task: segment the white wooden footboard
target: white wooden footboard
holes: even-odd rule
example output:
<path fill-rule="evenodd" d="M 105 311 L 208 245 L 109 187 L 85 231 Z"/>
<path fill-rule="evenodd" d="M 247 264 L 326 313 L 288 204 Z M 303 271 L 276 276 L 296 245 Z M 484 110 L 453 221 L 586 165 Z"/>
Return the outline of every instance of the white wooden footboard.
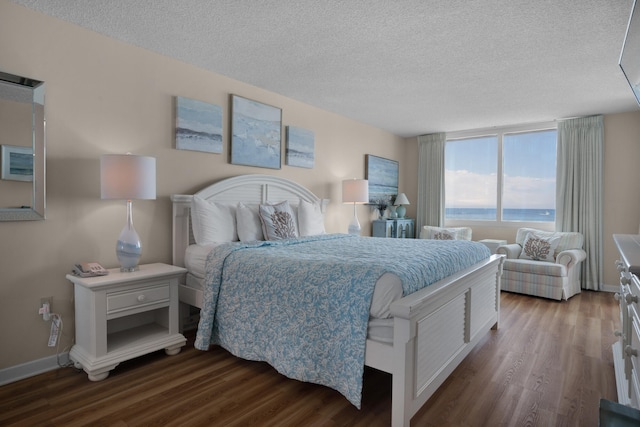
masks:
<path fill-rule="evenodd" d="M 409 427 L 411 418 L 422 406 L 490 329 L 498 327 L 500 304 L 500 281 L 502 262 L 502 256 L 494 255 L 492 257 L 392 304 L 391 311 L 394 318 L 394 347 L 371 341 L 367 343 L 366 365 L 391 373 L 393 377 L 392 400 L 392 427 Z"/>

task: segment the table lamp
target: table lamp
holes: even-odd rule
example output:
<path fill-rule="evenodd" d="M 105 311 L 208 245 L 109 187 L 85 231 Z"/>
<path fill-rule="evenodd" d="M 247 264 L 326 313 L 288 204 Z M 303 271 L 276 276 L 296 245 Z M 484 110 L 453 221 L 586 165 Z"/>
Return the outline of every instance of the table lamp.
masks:
<path fill-rule="evenodd" d="M 406 207 L 403 205 L 409 205 L 410 203 L 407 198 L 405 194 L 406 193 L 399 193 L 396 198 L 394 202 L 394 206 L 398 206 L 396 208 L 397 217 L 400 218 L 404 218 L 406 213 Z"/>
<path fill-rule="evenodd" d="M 357 217 L 356 208 L 356 204 L 369 203 L 368 180 L 362 179 L 351 179 L 342 181 L 342 197 L 343 203 L 353 203 L 353 208 L 354 216 L 348 228 L 348 234 L 355 234 L 359 235 L 361 231 L 361 227 Z"/>
<path fill-rule="evenodd" d="M 132 213 L 132 199 L 156 199 L 156 158 L 127 154 L 122 155 L 116 154 L 102 155 L 100 160 L 101 186 L 101 199 L 121 199 L 127 201 L 127 221 L 118 239 L 116 246 L 116 252 L 122 272 L 130 272 L 138 270 L 138 264 L 142 251 L 140 239 L 133 226 Z"/>

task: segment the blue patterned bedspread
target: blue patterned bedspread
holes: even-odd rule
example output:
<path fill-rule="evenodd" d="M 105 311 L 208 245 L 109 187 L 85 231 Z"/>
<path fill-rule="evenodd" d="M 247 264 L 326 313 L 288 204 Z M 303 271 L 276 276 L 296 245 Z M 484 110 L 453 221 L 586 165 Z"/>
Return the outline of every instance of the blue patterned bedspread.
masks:
<path fill-rule="evenodd" d="M 235 355 L 248 360 L 266 361 L 281 373 L 291 378 L 328 386 L 341 392 L 351 403 L 360 408 L 368 319 L 375 281 L 386 272 L 394 273 L 402 280 L 404 296 L 491 256 L 489 250 L 482 244 L 466 241 L 444 241 L 416 239 L 394 239 L 361 237 L 339 234 L 331 234 L 297 239 L 246 243 L 237 242 L 220 245 L 212 250 L 207 259 L 204 298 L 195 344 L 198 349 L 207 350 L 211 344 L 219 344 Z"/>

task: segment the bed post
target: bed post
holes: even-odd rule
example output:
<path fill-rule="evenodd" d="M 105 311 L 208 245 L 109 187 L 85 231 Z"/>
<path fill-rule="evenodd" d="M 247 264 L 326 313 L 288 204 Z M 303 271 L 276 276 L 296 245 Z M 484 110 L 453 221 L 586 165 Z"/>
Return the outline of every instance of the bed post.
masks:
<path fill-rule="evenodd" d="M 172 257 L 172 263 L 176 266 L 184 267 L 184 257 L 186 249 L 189 244 L 189 238 L 190 234 L 189 230 L 190 210 L 192 196 L 188 195 L 172 195 L 171 199 L 173 203 L 173 213 L 172 232 L 173 236 Z"/>
<path fill-rule="evenodd" d="M 409 427 L 412 415 L 411 404 L 413 400 L 412 392 L 413 386 L 413 370 L 414 362 L 415 328 L 411 328 L 411 320 L 398 317 L 396 317 L 394 323 L 394 366 L 392 376 L 392 394 L 391 427 Z"/>
<path fill-rule="evenodd" d="M 501 255 L 501 260 L 498 267 L 496 274 L 496 308 L 497 318 L 496 323 L 492 326 L 491 330 L 498 330 L 500 321 L 500 308 L 501 278 L 503 271 L 504 258 L 506 260 L 506 255 Z"/>

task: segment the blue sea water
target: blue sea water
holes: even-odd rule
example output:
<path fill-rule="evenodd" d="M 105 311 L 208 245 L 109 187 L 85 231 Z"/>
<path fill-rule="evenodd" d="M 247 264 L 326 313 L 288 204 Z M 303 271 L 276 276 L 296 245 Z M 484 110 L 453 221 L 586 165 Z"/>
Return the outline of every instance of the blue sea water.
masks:
<path fill-rule="evenodd" d="M 507 221 L 540 222 L 555 222 L 555 209 L 503 209 L 502 220 Z M 482 220 L 493 221 L 497 220 L 496 208 L 445 208 L 445 218 L 459 220 Z"/>

